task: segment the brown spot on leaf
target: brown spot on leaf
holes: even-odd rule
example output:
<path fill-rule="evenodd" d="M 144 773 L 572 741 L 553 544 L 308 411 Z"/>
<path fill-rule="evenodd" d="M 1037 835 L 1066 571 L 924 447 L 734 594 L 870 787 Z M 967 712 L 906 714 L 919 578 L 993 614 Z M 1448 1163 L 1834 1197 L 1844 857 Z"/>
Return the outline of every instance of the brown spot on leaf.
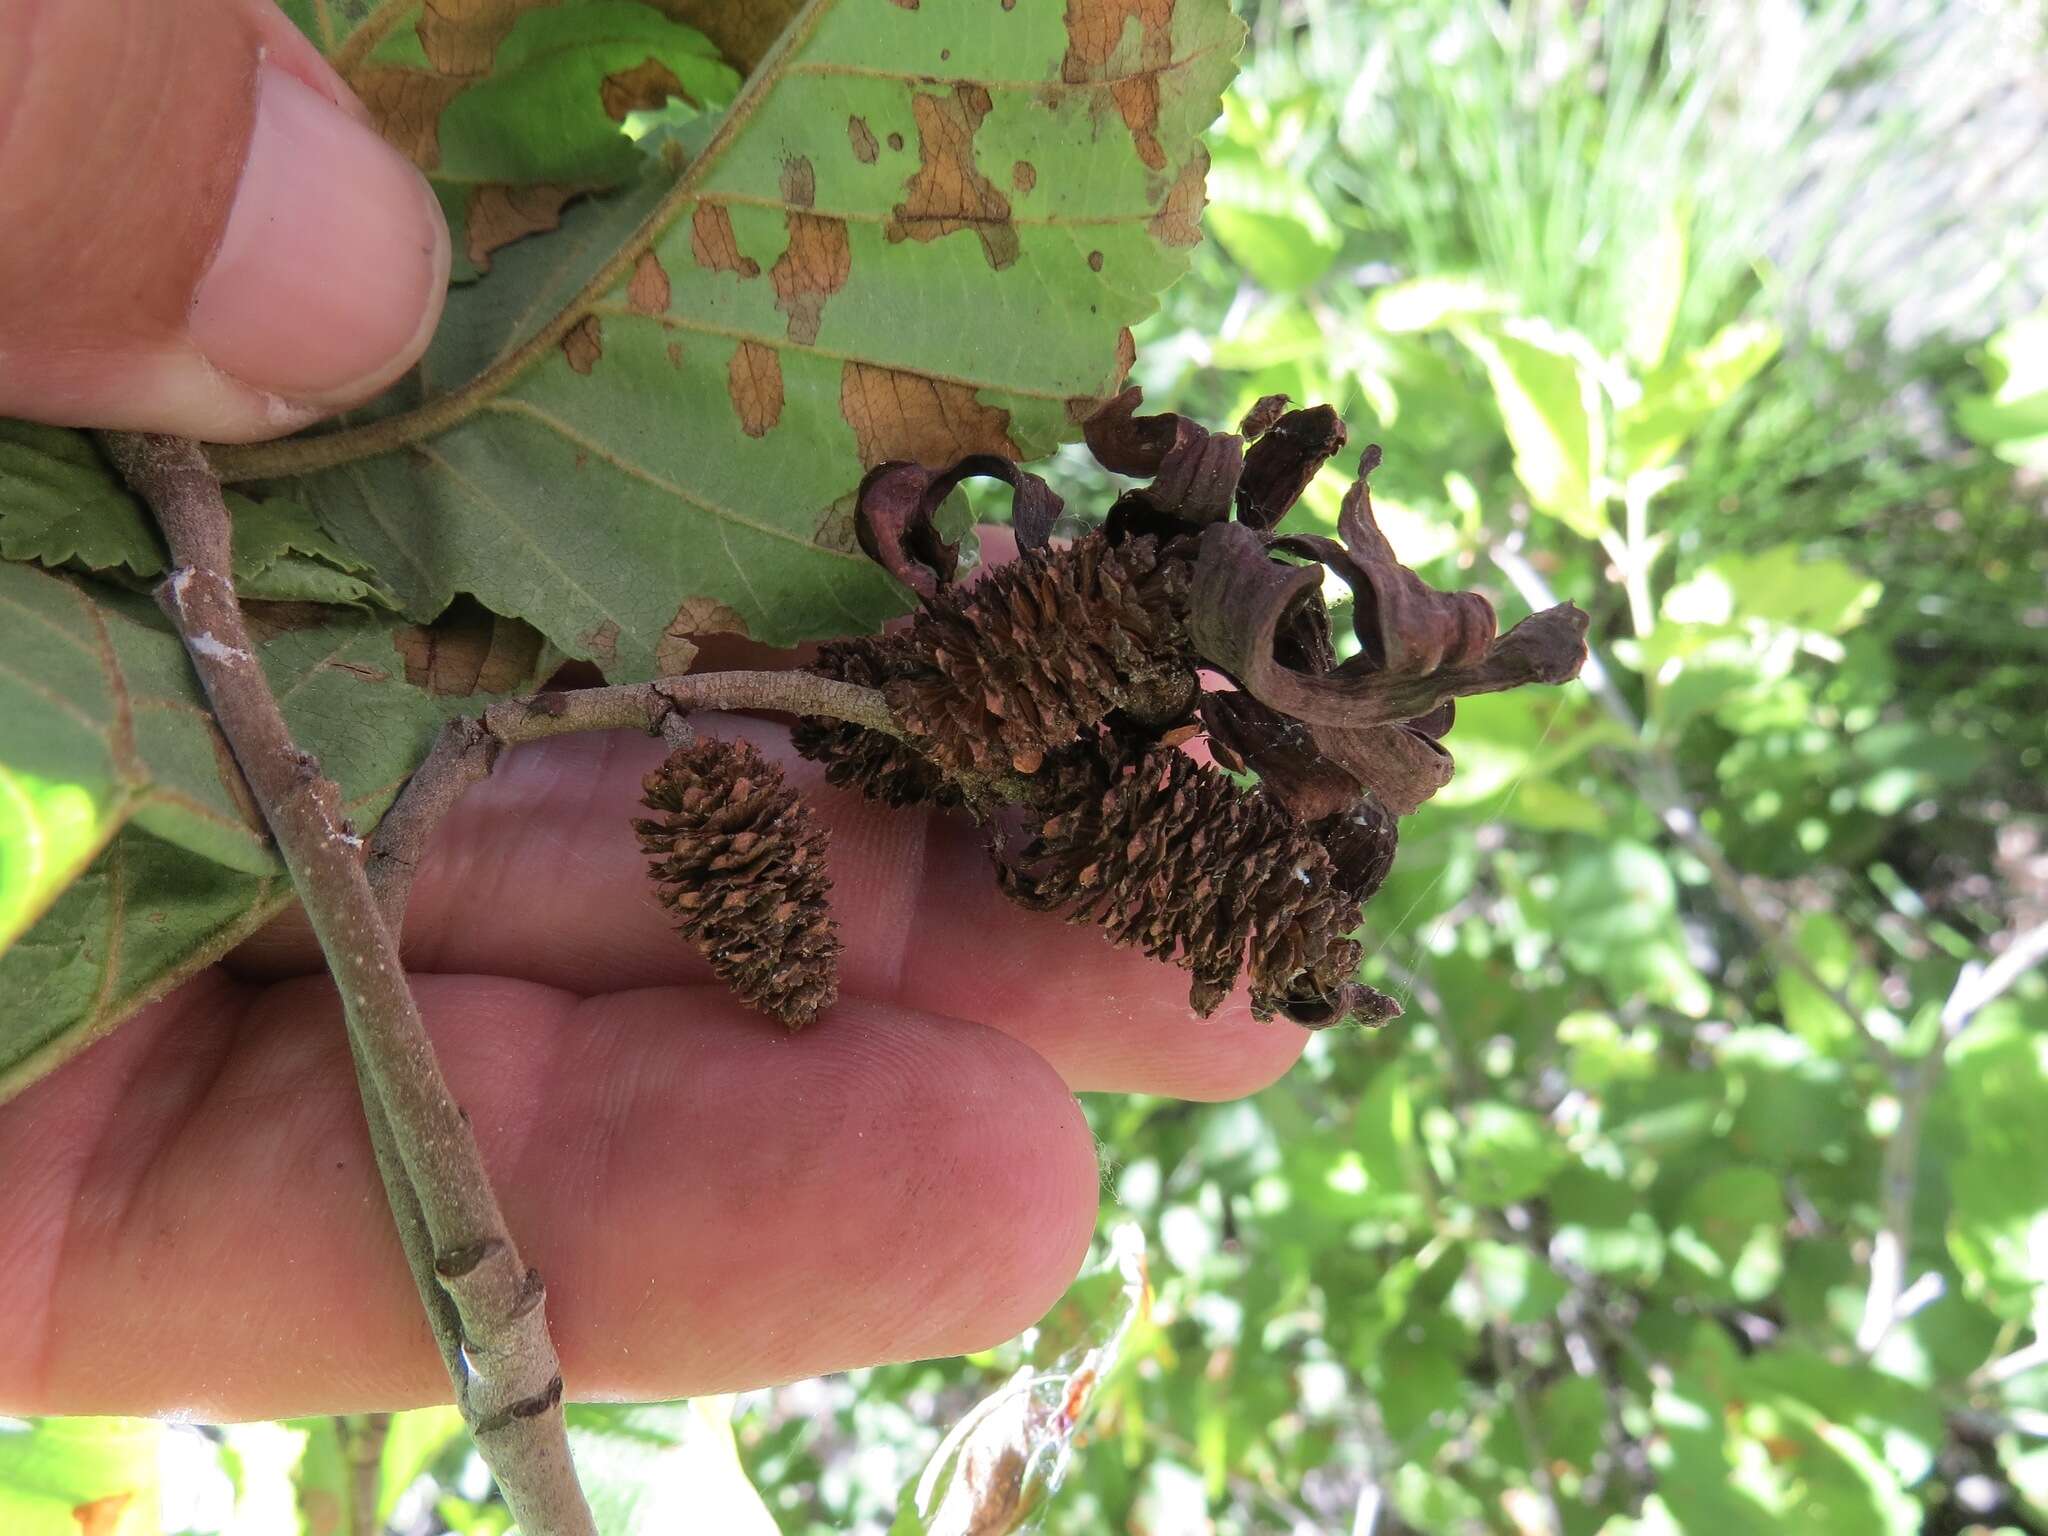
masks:
<path fill-rule="evenodd" d="M 851 147 L 856 159 L 863 164 L 873 164 L 877 158 L 879 150 L 878 142 L 864 118 L 858 115 L 850 115 L 848 119 L 848 134 Z"/>
<path fill-rule="evenodd" d="M 405 626 L 393 631 L 393 645 L 401 660 L 407 683 L 439 696 L 466 696 L 478 692 L 521 692 L 533 686 L 544 643 L 540 632 L 521 620 L 491 613 L 472 599 L 462 598 L 430 626 Z"/>
<path fill-rule="evenodd" d="M 892 0 L 898 7 L 907 10 L 914 11 L 919 8 L 920 0 Z"/>
<path fill-rule="evenodd" d="M 654 0 L 654 8 L 703 32 L 743 77 L 747 76 L 802 6 L 802 0 L 749 0 L 744 4 L 735 4 L 730 0 Z"/>
<path fill-rule="evenodd" d="M 991 269 L 1001 270 L 1017 260 L 1019 243 L 1007 199 L 974 163 L 974 135 L 993 107 L 988 91 L 976 83 L 955 84 L 950 95 L 912 94 L 912 107 L 919 135 L 920 164 L 906 182 L 904 200 L 895 206 L 884 232 L 893 243 L 907 238 L 927 242 L 961 230 L 972 230 L 979 238 Z"/>
<path fill-rule="evenodd" d="M 980 403 L 970 386 L 849 360 L 842 369 L 841 414 L 855 433 L 859 458 L 865 467 L 899 458 L 937 467 L 971 454 L 988 453 L 1017 458 L 1019 450 L 1007 434 L 1009 412 Z"/>
<path fill-rule="evenodd" d="M 728 392 L 745 434 L 757 438 L 764 436 L 778 422 L 784 403 L 784 387 L 779 355 L 775 349 L 752 341 L 741 341 L 734 349 L 728 364 Z"/>
<path fill-rule="evenodd" d="M 522 186 L 491 184 L 475 188 L 467 209 L 465 250 L 471 262 L 480 269 L 488 269 L 492 252 L 525 236 L 558 228 L 564 204 L 585 189 L 575 185 L 545 183 Z"/>
<path fill-rule="evenodd" d="M 378 132 L 424 171 L 439 164 L 438 119 L 450 101 L 472 82 L 417 70 L 375 65 L 358 71 L 350 82 L 367 109 Z"/>
<path fill-rule="evenodd" d="M 1098 249 L 1089 251 L 1087 258 L 1087 264 L 1092 271 L 1099 272 L 1104 268 L 1104 253 Z"/>
<path fill-rule="evenodd" d="M 789 241 L 769 274 L 777 296 L 775 307 L 787 315 L 789 339 L 807 345 L 817 340 L 825 302 L 844 285 L 850 274 L 850 250 L 845 225 L 840 219 L 793 211 L 787 215 Z"/>
<path fill-rule="evenodd" d="M 655 657 L 657 667 L 662 674 L 675 674 L 687 671 L 699 648 L 697 638 L 717 634 L 729 634 L 744 638 L 749 634 L 746 619 L 727 604 L 712 598 L 698 596 L 685 599 L 657 642 Z"/>
<path fill-rule="evenodd" d="M 692 255 L 699 267 L 715 272 L 733 272 L 744 280 L 760 276 L 759 264 L 752 258 L 739 253 L 728 209 L 724 205 L 699 202 L 692 214 Z"/>
<path fill-rule="evenodd" d="M 670 341 L 665 348 L 667 358 L 671 366 L 679 369 L 682 365 L 683 359 L 683 349 L 681 343 L 674 341 Z"/>
<path fill-rule="evenodd" d="M 595 315 L 587 315 L 562 338 L 561 347 L 570 367 L 579 375 L 588 375 L 602 355 L 601 319 Z"/>
<path fill-rule="evenodd" d="M 1097 414 L 1109 399 L 1117 394 L 1135 361 L 1135 340 L 1128 327 L 1120 329 L 1115 343 L 1114 372 L 1101 396 L 1071 396 L 1064 401 L 1065 413 L 1072 424 L 1080 426 Z"/>
<path fill-rule="evenodd" d="M 749 636 L 748 622 L 738 611 L 721 601 L 702 596 L 685 599 L 664 632 L 672 636 L 701 636 L 713 634 L 729 634 L 744 638 Z"/>
<path fill-rule="evenodd" d="M 894 152 L 900 152 L 904 147 L 904 138 L 899 132 L 891 132 L 886 139 L 887 147 Z"/>
<path fill-rule="evenodd" d="M 72 1511 L 81 1536 L 117 1536 L 124 1513 L 135 1497 L 131 1491 L 111 1495 L 75 1506 Z"/>
<path fill-rule="evenodd" d="M 1141 162 L 1152 171 L 1165 169 L 1166 155 L 1156 135 L 1159 113 L 1159 76 L 1155 73 L 1141 73 L 1118 81 L 1111 86 L 1111 96 L 1131 133 Z"/>
<path fill-rule="evenodd" d="M 823 548 L 845 554 L 858 554 L 862 552 L 859 544 L 856 515 L 858 503 L 858 493 L 847 493 L 827 508 L 814 532 L 813 542 Z"/>
<path fill-rule="evenodd" d="M 605 76 L 600 85 L 600 101 L 605 112 L 613 121 L 621 123 L 631 111 L 660 109 L 671 96 L 690 99 L 677 76 L 657 58 L 651 56 L 632 68 Z"/>
<path fill-rule="evenodd" d="M 1168 246 L 1189 247 L 1198 244 L 1201 238 L 1200 216 L 1206 202 L 1205 180 L 1210 161 L 1206 149 L 1198 143 L 1172 185 L 1160 210 L 1147 224 L 1152 236 Z"/>
<path fill-rule="evenodd" d="M 685 638 L 665 635 L 656 643 L 656 670 L 661 675 L 678 675 L 688 672 L 699 651 L 699 647 L 693 642 Z"/>
<path fill-rule="evenodd" d="M 442 74 L 477 76 L 490 73 L 499 43 L 509 33 L 522 10 L 529 8 L 533 0 L 425 0 L 416 27 L 418 40 L 431 65 Z"/>
<path fill-rule="evenodd" d="M 779 181 L 781 196 L 785 202 L 797 207 L 807 209 L 816 203 L 816 182 L 814 166 L 807 156 L 794 156 L 785 159 L 782 164 Z"/>
<path fill-rule="evenodd" d="M 1036 169 L 1030 162 L 1020 159 L 1013 164 L 1012 173 L 1013 186 L 1021 194 L 1028 194 L 1034 189 L 1036 180 Z"/>
<path fill-rule="evenodd" d="M 1061 79 L 1069 84 L 1109 81 L 1111 97 L 1130 132 L 1141 161 L 1152 170 L 1163 170 L 1167 162 L 1157 136 L 1159 105 L 1158 73 L 1171 63 L 1171 29 L 1175 0 L 1067 0 L 1064 20 L 1069 43 L 1061 64 Z M 1135 18 L 1141 31 L 1135 58 L 1121 47 L 1128 23 Z"/>
<path fill-rule="evenodd" d="M 601 668 L 615 664 L 620 627 L 615 620 L 606 619 L 578 636 L 579 644 L 589 652 L 592 660 Z"/>
<path fill-rule="evenodd" d="M 628 306 L 636 313 L 652 316 L 664 314 L 669 306 L 671 295 L 670 279 L 653 250 L 642 251 L 637 259 L 627 287 Z"/>

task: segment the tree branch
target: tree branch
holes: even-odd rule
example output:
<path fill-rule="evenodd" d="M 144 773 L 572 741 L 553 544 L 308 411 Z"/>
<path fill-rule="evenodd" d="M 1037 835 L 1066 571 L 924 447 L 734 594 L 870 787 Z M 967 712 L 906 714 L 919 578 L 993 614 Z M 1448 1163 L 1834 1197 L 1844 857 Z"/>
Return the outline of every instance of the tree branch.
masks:
<path fill-rule="evenodd" d="M 516 1519 L 529 1536 L 596 1536 L 567 1451 L 558 1360 L 546 1330 L 541 1277 L 525 1265 L 505 1224 L 468 1122 L 444 1083 L 388 929 L 341 815 L 338 789 L 293 741 L 255 652 L 232 585 L 229 518 L 218 481 L 197 446 L 184 439 L 112 433 L 104 440 L 117 466 L 154 512 L 169 545 L 173 568 L 156 595 L 181 635 L 225 737 L 265 816 L 337 984 L 360 1070 L 385 1118 L 390 1158 L 406 1176 L 391 1192 L 403 1233 L 408 1183 L 430 1246 L 433 1275 L 459 1317 L 461 1347 L 454 1361 L 457 1402 Z"/>
<path fill-rule="evenodd" d="M 349 1469 L 349 1494 L 350 1536 L 378 1536 L 382 1526 L 377 1517 L 381 1479 L 381 1457 L 388 1434 L 391 1415 L 383 1411 L 359 1416 L 337 1416 L 334 1422 Z"/>
<path fill-rule="evenodd" d="M 634 729 L 666 735 L 673 745 L 688 739 L 687 713 L 697 710 L 759 710 L 801 715 L 824 715 L 901 738 L 902 734 L 881 691 L 799 671 L 734 671 L 664 677 L 647 682 L 571 691 L 550 691 L 493 703 L 479 715 L 452 720 L 378 827 L 371 842 L 368 873 L 388 926 L 399 933 L 409 892 L 432 832 L 468 789 L 489 776 L 504 748 L 560 735 L 599 730 Z M 1038 791 L 1018 775 L 956 775 L 972 800 L 1029 800 Z"/>
<path fill-rule="evenodd" d="M 1526 1394 L 1527 1380 L 1517 1369 L 1506 1317 L 1497 1317 L 1487 1326 L 1492 1362 L 1529 1456 L 1531 1485 L 1540 1506 L 1541 1518 L 1548 1536 L 1563 1536 L 1565 1527 L 1555 1480 L 1550 1469 L 1548 1447 Z"/>

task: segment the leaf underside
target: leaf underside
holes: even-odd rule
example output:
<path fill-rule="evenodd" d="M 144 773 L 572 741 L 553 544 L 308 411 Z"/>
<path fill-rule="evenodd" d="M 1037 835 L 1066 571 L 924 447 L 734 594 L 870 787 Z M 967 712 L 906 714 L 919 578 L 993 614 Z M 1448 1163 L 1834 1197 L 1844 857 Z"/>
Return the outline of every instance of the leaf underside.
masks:
<path fill-rule="evenodd" d="M 21 1087 L 277 910 L 289 889 L 239 774 L 207 712 L 181 644 L 141 597 L 21 564 L 0 562 L 0 604 L 13 645 L 0 668 L 0 717 L 34 724 L 7 732 L 0 746 L 0 941 L 13 943 L 0 960 L 0 1099 Z M 322 621 L 274 634 L 260 654 L 295 736 L 340 784 L 349 811 L 365 824 L 373 822 L 425 751 L 451 706 L 406 680 L 420 669 L 420 630 L 345 610 L 316 610 Z"/>
<path fill-rule="evenodd" d="M 1036 457 L 1075 433 L 1074 420 L 1116 387 L 1129 363 L 1127 327 L 1149 312 L 1196 242 L 1205 156 L 1200 144 L 1243 34 L 1223 0 L 1140 8 L 1118 3 L 1003 8 L 960 0 L 820 0 L 806 9 L 748 83 L 712 143 L 673 186 L 657 181 L 572 209 L 560 234 L 500 251 L 488 280 L 456 291 L 435 346 L 415 378 L 343 429 L 335 447 L 349 462 L 278 482 L 381 574 L 414 616 L 431 617 L 459 590 L 531 622 L 567 652 L 598 661 L 617 680 L 656 675 L 707 599 L 755 638 L 774 643 L 875 629 L 903 598 L 854 548 L 849 501 L 865 466 L 894 457 L 938 464 L 973 451 Z M 424 407 L 453 415 L 454 424 L 390 452 L 347 428 Z"/>
<path fill-rule="evenodd" d="M 323 762 L 366 830 L 425 752 L 457 695 L 524 688 L 564 654 L 595 660 L 617 681 L 679 669 L 704 633 L 741 633 L 772 643 L 875 630 L 906 598 L 858 552 L 850 512 L 865 467 L 893 457 L 940 465 L 969 452 L 1042 455 L 1123 379 L 1130 335 L 1198 241 L 1208 125 L 1244 34 L 1225 0 L 1072 0 L 1065 6 L 968 0 L 726 0 L 481 0 L 456 7 L 290 0 L 285 5 L 430 175 L 449 146 L 491 147 L 495 124 L 547 97 L 566 129 L 504 150 L 591 155 L 555 230 L 492 249 L 486 275 L 455 287 L 431 352 L 399 387 L 314 440 L 324 467 L 269 476 L 236 497 L 236 579 L 245 598 L 280 599 L 262 655 L 297 739 Z M 0 1089 L 3 1100 L 232 945 L 287 903 L 290 891 L 180 647 L 140 589 L 165 569 L 156 531 L 84 433 L 0 423 L 0 604 L 11 647 L 0 674 Z M 667 94 L 662 154 L 620 158 L 596 139 Z M 698 28 L 747 81 L 708 143 L 690 136 L 717 104 L 704 46 L 671 24 Z M 598 63 L 548 53 L 580 24 L 606 49 Z M 371 604 L 434 620 L 454 603 L 461 617 L 427 632 L 369 612 Z"/>

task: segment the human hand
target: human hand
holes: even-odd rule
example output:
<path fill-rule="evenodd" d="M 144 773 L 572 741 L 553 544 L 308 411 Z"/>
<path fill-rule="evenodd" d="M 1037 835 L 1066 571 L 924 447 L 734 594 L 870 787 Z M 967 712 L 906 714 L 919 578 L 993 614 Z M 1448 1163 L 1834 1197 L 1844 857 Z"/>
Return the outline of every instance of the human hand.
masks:
<path fill-rule="evenodd" d="M 796 1036 L 736 1004 L 672 930 L 647 881 L 627 813 L 663 746 L 641 735 L 571 736 L 516 750 L 439 828 L 411 898 L 404 949 L 425 1020 L 525 1253 L 549 1281 L 549 1320 L 573 1395 L 665 1397 L 720 1391 L 865 1364 L 985 1348 L 1037 1319 L 1075 1272 L 1091 1233 L 1099 1184 L 1093 1141 L 1071 1092 L 1103 1089 L 1215 1100 L 1253 1091 L 1288 1069 L 1306 1036 L 1288 1024 L 1254 1024 L 1242 993 L 1205 1023 L 1188 1014 L 1185 974 L 1001 898 L 978 838 L 961 817 L 871 806 L 792 756 L 780 726 L 714 716 L 702 728 L 746 737 L 780 759 L 830 831 L 835 912 L 846 940 L 840 1004 Z M 1 1109 L 0 1412 L 186 1412 L 210 1420 L 391 1407 L 445 1399 L 447 1383 L 413 1291 L 369 1151 L 337 1001 L 303 924 L 282 922 Z"/>
<path fill-rule="evenodd" d="M 370 128 L 368 115 L 313 47 L 268 0 L 105 0 L 89 6 L 49 0 L 0 0 L 0 416 L 236 441 L 280 435 L 381 391 L 423 352 L 441 312 L 449 263 L 449 236 L 437 202 L 417 171 Z"/>
<path fill-rule="evenodd" d="M 797 1037 L 737 1005 L 672 931 L 645 878 L 628 814 L 661 746 L 641 736 L 562 739 L 517 751 L 440 828 L 411 900 L 405 948 L 423 1013 L 525 1252 L 550 1281 L 549 1316 L 572 1392 L 612 1396 L 678 1396 L 989 1344 L 1034 1321 L 1070 1278 L 1091 1233 L 1099 1174 L 1073 1089 L 1229 1098 L 1270 1082 L 1299 1054 L 1298 1030 L 1253 1023 L 1241 997 L 1204 1024 L 1188 1014 L 1185 975 L 1002 900 L 977 839 L 959 819 L 870 807 L 791 758 L 780 727 L 734 719 L 705 728 L 743 733 L 783 760 L 831 830 L 836 909 L 847 943 L 840 1005 Z M 235 0 L 69 6 L 0 1 L 0 415 L 238 439 L 280 433 L 377 390 L 419 355 L 438 315 L 447 261 L 446 228 L 417 174 L 370 133 L 345 87 L 269 4 Z M 448 1385 L 411 1285 L 369 1150 L 336 998 L 304 924 L 283 921 L 0 1110 L 0 1412 L 182 1412 L 215 1420 L 444 1400 Z"/>

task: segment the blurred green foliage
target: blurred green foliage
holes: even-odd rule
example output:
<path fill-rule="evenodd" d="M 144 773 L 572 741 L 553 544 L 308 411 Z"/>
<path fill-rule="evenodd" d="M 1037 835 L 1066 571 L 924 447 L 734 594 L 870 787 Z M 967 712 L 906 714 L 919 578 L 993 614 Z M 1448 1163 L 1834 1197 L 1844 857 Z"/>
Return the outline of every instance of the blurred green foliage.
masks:
<path fill-rule="evenodd" d="M 1591 608 L 1601 673 L 1579 689 L 1468 700 L 1452 737 L 1459 777 L 1403 827 L 1400 865 L 1368 912 L 1369 977 L 1410 1007 L 1382 1033 L 1317 1035 L 1288 1079 L 1235 1105 L 1100 1097 L 1087 1104 L 1104 1156 L 1103 1230 L 1135 1222 L 1149 1252 L 1150 1311 L 1104 1269 L 1040 1333 L 977 1357 L 867 1370 L 709 1405 L 575 1410 L 584 1465 L 614 1530 L 930 1531 L 909 1492 L 950 1426 L 1039 1402 L 1093 1340 L 1094 1399 L 1070 1424 L 1019 1410 L 1014 1506 L 1051 1532 L 1532 1536 L 1894 1536 L 2048 1532 L 2048 992 L 2036 974 L 1972 1009 L 1986 963 L 2048 916 L 2048 318 L 2039 304 L 2048 181 L 2006 185 L 1961 214 L 1913 195 L 1925 166 L 2043 153 L 2039 114 L 2015 127 L 2007 96 L 2026 7 L 1839 3 L 1691 6 L 1659 0 L 1294 0 L 1253 6 L 1254 44 L 1217 136 L 1207 244 L 1139 345 L 1152 400 L 1221 425 L 1268 391 L 1338 404 L 1362 445 L 1386 446 L 1374 499 L 1395 546 L 1437 585 L 1489 590 L 1510 622 L 1548 589 Z M 362 1421 L 166 1432 L 191 1531 L 283 1530 L 251 1512 L 297 1501 L 307 1528 L 365 1495 L 395 1530 L 501 1533 L 506 1521 L 448 1414 L 398 1415 L 354 1481 Z M 0 1436 L 0 1465 L 77 1492 L 153 1472 L 81 1461 L 23 1431 Z M 1333 525 L 1344 475 L 1332 470 L 1297 514 Z M 1881 282 L 1843 231 L 1885 228 Z M 1073 505 L 1106 503 L 1099 480 L 1062 461 Z M 962 1480 L 971 1437 L 954 1436 L 944 1476 Z M 1939 121 L 1885 103 L 1942 101 Z"/>
<path fill-rule="evenodd" d="M 1255 8 L 1252 49 L 1220 130 L 1206 246 L 1139 347 L 1149 398 L 1221 425 L 1268 391 L 1339 405 L 1360 448 L 1384 445 L 1374 501 L 1397 548 L 1437 585 L 1487 589 L 1510 622 L 1549 590 L 1592 607 L 1603 685 L 1461 703 L 1453 784 L 1403 826 L 1400 865 L 1368 912 L 1369 976 L 1411 1010 L 1379 1035 L 1318 1036 L 1290 1078 L 1238 1105 L 1101 1098 L 1089 1105 L 1105 1158 L 1104 1221 L 1142 1224 L 1159 1295 L 1039 1528 L 1055 1532 L 1316 1532 L 1610 1536 L 2048 1531 L 2048 1080 L 2048 988 L 2027 979 L 1956 1027 L 1978 967 L 2048 912 L 2048 520 L 2039 301 L 2048 182 L 1988 212 L 2030 256 L 1991 276 L 1893 173 L 1943 153 L 1925 121 L 1867 111 L 1873 96 L 1947 94 L 1950 157 L 2009 149 L 1999 71 L 1959 67 L 2023 21 L 2018 10 L 1824 4 L 1761 6 L 1310 0 Z M 741 1442 L 786 1532 L 867 1530 L 949 1417 L 1006 1378 L 1017 1353 L 887 1369 L 749 1400 Z M 1903 291 L 1974 285 L 1973 325 L 1863 308 L 1834 232 L 1894 215 Z M 1343 473 L 1312 489 L 1305 515 L 1333 525 Z M 1077 459 L 1062 486 L 1083 507 L 1104 499 Z"/>

